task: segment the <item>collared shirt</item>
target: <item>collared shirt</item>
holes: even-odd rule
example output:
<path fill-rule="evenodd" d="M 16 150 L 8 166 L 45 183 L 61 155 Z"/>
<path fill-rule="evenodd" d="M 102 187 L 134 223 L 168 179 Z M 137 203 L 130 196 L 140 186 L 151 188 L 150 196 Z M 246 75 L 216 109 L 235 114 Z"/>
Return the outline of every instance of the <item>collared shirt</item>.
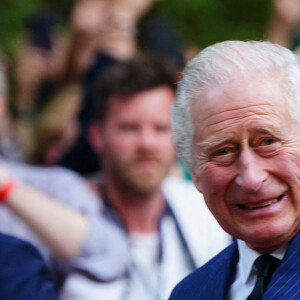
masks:
<path fill-rule="evenodd" d="M 256 278 L 256 272 L 254 268 L 253 269 L 253 264 L 257 257 L 262 254 L 258 252 L 249 248 L 244 241 L 237 240 L 239 252 L 239 260 L 237 266 L 236 274 L 233 282 L 230 288 L 229 293 L 227 299 L 230 300 L 245 300 L 249 296 L 253 289 L 255 284 Z M 287 243 L 280 248 L 269 254 L 271 255 L 281 260 L 282 260 L 286 252 L 288 245 Z"/>

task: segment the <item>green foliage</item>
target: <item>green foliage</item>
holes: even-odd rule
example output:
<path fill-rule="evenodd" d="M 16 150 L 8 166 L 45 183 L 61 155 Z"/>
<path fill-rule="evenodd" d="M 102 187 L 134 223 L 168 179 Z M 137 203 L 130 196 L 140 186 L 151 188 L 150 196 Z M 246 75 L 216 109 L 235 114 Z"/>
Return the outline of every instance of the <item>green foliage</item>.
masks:
<path fill-rule="evenodd" d="M 267 26 L 269 15 L 270 1 L 258 0 L 185 0 L 164 0 L 160 5 L 160 10 L 172 23 L 185 41 L 189 41 L 203 47 L 219 41 L 231 39 L 247 40 L 254 39 L 263 39 Z"/>
<path fill-rule="evenodd" d="M 1 0 L 0 5 L 0 41 L 2 49 L 10 56 L 13 52 L 16 45 L 16 40 L 20 33 L 24 27 L 24 21 L 37 5 L 37 3 L 32 0 L 28 1 L 24 0 Z"/>

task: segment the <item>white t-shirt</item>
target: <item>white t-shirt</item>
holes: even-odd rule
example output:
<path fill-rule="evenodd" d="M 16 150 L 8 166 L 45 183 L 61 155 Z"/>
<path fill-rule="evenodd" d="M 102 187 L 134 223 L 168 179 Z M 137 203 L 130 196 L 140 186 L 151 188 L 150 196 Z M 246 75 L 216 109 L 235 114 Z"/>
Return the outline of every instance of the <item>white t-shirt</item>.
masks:
<path fill-rule="evenodd" d="M 163 300 L 167 299 L 175 285 L 184 277 L 192 271 L 192 267 L 189 261 L 187 253 L 179 233 L 177 229 L 175 221 L 172 216 L 168 215 L 162 219 L 160 234 L 156 233 L 152 234 L 137 234 L 129 238 L 131 260 L 127 275 L 115 281 L 107 283 L 97 282 L 77 273 L 72 273 L 68 278 L 61 292 L 60 300 L 93 300 L 98 299 L 121 300 Z"/>

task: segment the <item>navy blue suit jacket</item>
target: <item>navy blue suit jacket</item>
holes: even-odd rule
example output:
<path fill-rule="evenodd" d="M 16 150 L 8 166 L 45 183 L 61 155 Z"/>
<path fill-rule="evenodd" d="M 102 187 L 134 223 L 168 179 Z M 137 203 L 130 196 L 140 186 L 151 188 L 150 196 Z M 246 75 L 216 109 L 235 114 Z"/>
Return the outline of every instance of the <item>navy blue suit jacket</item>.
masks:
<path fill-rule="evenodd" d="M 0 233 L 0 299 L 7 300 L 53 300 L 57 299 L 55 293 L 52 281 L 43 261 L 39 253 L 31 244 L 13 237 L 5 235 Z"/>
<path fill-rule="evenodd" d="M 237 262 L 239 257 L 237 244 L 236 241 L 221 252 L 206 264 L 202 267 L 192 273 L 180 282 L 175 288 L 170 296 L 169 300 L 206 300 L 210 299 L 217 300 L 225 300 L 234 277 Z M 288 250 L 279 266 L 276 270 L 270 282 L 264 295 L 263 300 L 300 300 L 300 235 L 299 231 L 290 244 Z"/>

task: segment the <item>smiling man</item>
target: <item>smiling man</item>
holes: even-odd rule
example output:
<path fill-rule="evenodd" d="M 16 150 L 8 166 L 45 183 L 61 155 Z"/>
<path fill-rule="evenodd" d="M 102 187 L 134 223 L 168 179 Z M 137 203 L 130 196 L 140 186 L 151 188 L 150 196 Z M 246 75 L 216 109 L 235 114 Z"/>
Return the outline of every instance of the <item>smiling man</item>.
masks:
<path fill-rule="evenodd" d="M 300 234 L 298 234 L 300 218 L 300 66 L 295 55 L 286 48 L 266 42 L 251 42 L 229 41 L 211 46 L 205 49 L 188 64 L 183 74 L 173 111 L 173 124 L 177 146 L 181 154 L 189 166 L 196 187 L 204 196 L 206 204 L 221 226 L 230 234 L 237 238 L 237 241 L 220 253 L 204 266 L 193 273 L 181 282 L 174 290 L 170 299 L 215 299 L 249 299 L 300 299 Z"/>

